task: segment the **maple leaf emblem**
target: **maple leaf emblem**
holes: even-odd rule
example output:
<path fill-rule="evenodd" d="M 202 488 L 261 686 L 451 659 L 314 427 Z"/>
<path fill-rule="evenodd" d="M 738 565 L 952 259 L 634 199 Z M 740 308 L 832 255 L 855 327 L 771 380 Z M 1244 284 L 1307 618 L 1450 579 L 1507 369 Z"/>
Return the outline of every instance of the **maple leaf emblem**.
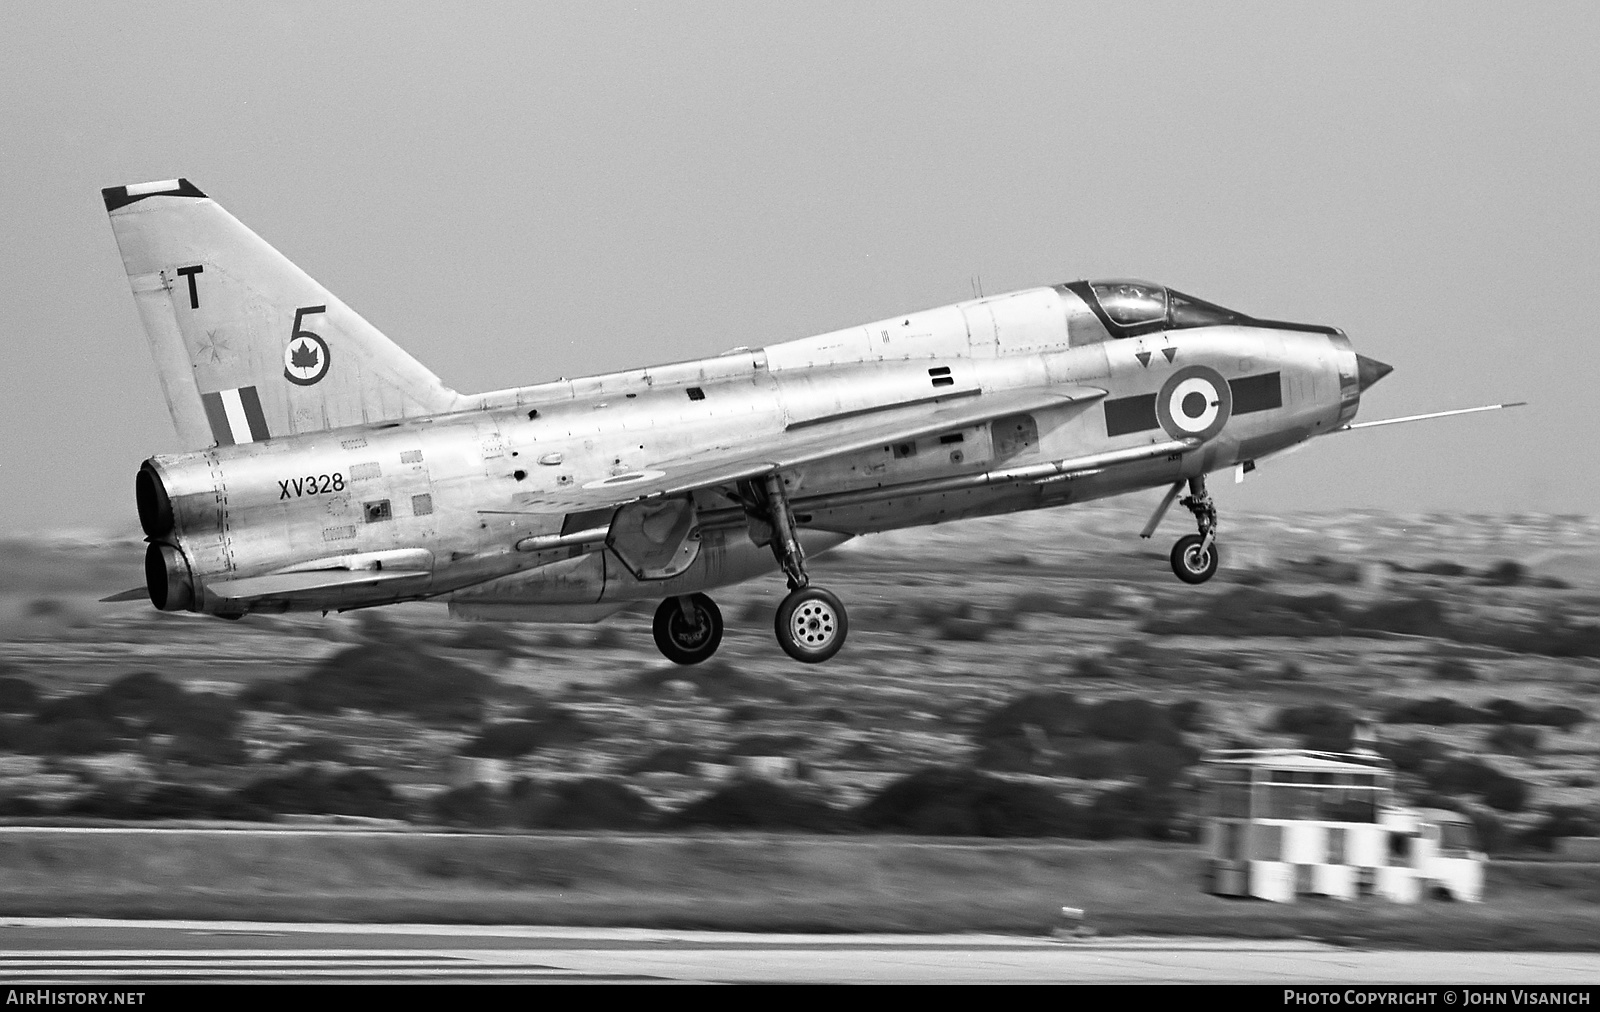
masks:
<path fill-rule="evenodd" d="M 312 369 L 317 367 L 319 360 L 317 350 L 303 340 L 293 351 L 291 357 L 291 366 L 297 369 Z"/>

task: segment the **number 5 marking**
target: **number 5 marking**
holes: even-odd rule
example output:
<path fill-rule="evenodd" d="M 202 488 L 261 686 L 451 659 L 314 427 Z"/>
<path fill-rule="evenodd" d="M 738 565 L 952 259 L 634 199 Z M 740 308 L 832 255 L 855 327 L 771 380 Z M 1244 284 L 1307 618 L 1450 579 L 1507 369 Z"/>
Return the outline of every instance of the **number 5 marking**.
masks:
<path fill-rule="evenodd" d="M 318 334 L 302 328 L 302 322 L 307 315 L 326 313 L 326 306 L 297 307 L 292 327 L 291 338 L 284 352 L 285 378 L 296 385 L 307 386 L 317 383 L 327 374 L 331 362 L 327 343 Z"/>

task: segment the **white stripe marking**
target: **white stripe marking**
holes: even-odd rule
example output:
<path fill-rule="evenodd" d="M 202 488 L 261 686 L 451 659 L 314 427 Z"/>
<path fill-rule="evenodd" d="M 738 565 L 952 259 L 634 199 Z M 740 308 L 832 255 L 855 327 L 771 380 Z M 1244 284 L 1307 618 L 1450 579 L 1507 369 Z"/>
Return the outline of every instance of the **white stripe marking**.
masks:
<path fill-rule="evenodd" d="M 155 181 L 138 184 L 131 184 L 126 186 L 126 193 L 130 196 L 138 196 L 177 190 L 180 185 L 180 179 L 168 179 L 170 180 Z"/>
<path fill-rule="evenodd" d="M 253 442 L 253 438 L 238 388 L 218 392 L 232 433 L 235 444 L 244 444 Z"/>

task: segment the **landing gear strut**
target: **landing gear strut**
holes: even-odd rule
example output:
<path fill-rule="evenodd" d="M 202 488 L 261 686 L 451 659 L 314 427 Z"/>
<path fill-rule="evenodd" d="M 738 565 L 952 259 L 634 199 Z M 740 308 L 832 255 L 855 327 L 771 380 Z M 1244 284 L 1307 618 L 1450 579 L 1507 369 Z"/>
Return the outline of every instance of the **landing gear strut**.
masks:
<path fill-rule="evenodd" d="M 804 663 L 819 663 L 833 657 L 844 644 L 848 630 L 847 616 L 841 601 L 831 592 L 811 586 L 805 567 L 804 551 L 795 533 L 794 519 L 780 475 L 774 474 L 766 476 L 762 486 L 765 515 L 759 518 L 770 524 L 772 531 L 771 547 L 791 591 L 781 603 L 775 619 L 775 634 L 780 646 L 791 658 Z"/>
<path fill-rule="evenodd" d="M 654 639 L 662 654 L 675 663 L 682 665 L 697 664 L 709 658 L 716 652 L 723 634 L 723 621 L 720 611 L 711 598 L 704 594 L 697 594 L 665 599 L 656 610 L 653 625 Z"/>
<path fill-rule="evenodd" d="M 1189 495 L 1178 501 L 1196 518 L 1199 533 L 1182 537 L 1176 542 L 1170 557 L 1173 570 L 1181 581 L 1191 584 L 1204 583 L 1214 575 L 1221 560 L 1215 540 L 1217 513 L 1214 503 L 1206 489 L 1204 476 L 1189 479 Z"/>

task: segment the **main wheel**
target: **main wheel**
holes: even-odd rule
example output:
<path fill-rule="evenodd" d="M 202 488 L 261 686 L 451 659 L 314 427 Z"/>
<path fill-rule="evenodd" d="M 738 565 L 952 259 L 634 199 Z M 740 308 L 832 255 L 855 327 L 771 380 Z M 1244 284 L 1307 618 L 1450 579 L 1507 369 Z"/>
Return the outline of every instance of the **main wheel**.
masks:
<path fill-rule="evenodd" d="M 723 634 L 723 620 L 720 611 L 712 599 L 704 594 L 697 593 L 683 598 L 667 598 L 657 608 L 653 623 L 653 633 L 656 644 L 663 655 L 676 664 L 685 665 L 697 664 L 709 658 L 716 652 Z M 692 620 L 685 616 L 684 602 L 693 616 Z"/>
<path fill-rule="evenodd" d="M 1202 547 L 1204 539 L 1198 533 L 1181 537 L 1176 543 L 1171 554 L 1171 565 L 1179 579 L 1190 584 L 1201 584 L 1210 579 L 1219 568 L 1219 549 L 1214 541 L 1209 547 Z"/>
<path fill-rule="evenodd" d="M 775 633 L 780 646 L 790 657 L 805 663 L 819 663 L 833 657 L 844 644 L 848 629 L 846 612 L 838 598 L 830 592 L 814 587 L 804 587 L 791 592 L 781 603 L 775 618 Z"/>

